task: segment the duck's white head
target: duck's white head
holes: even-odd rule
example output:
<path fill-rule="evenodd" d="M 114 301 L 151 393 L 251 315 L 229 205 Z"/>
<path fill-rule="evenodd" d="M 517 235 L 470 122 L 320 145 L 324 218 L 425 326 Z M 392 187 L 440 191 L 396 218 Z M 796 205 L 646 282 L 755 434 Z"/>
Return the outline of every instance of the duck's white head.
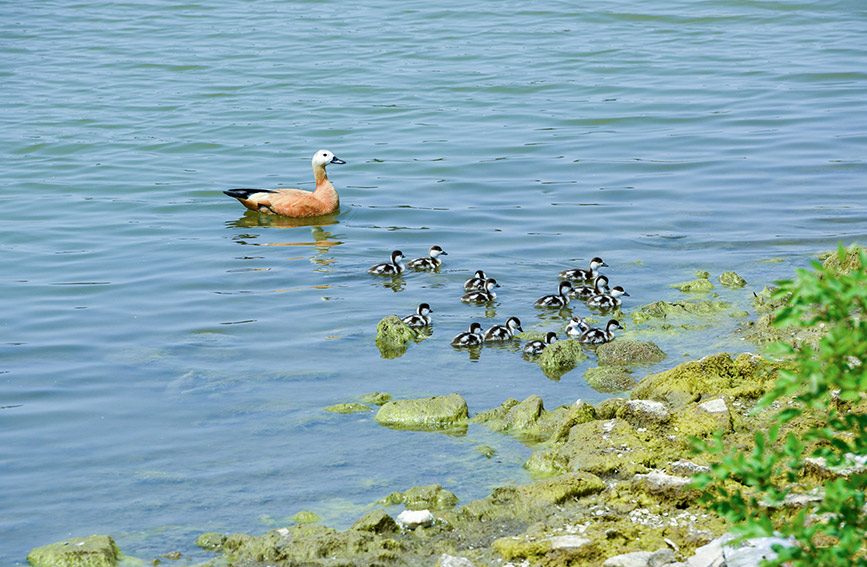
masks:
<path fill-rule="evenodd" d="M 428 303 L 423 303 L 419 305 L 417 309 L 417 313 L 422 316 L 425 316 L 433 311 Z"/>
<path fill-rule="evenodd" d="M 518 330 L 516 331 L 522 332 L 521 324 L 520 320 L 516 317 L 510 317 L 506 322 L 506 327 L 513 331 Z"/>
<path fill-rule="evenodd" d="M 614 286 L 609 293 L 610 295 L 614 297 L 625 296 L 629 296 L 629 294 L 625 291 L 623 287 L 618 285 L 619 286 Z"/>
<path fill-rule="evenodd" d="M 338 158 L 329 150 L 319 150 L 314 155 L 312 159 L 312 165 L 314 168 L 321 167 L 331 164 L 345 164 L 346 162 Z"/>
<path fill-rule="evenodd" d="M 395 264 L 400 264 L 398 263 L 406 257 L 403 254 L 400 250 L 394 250 L 391 255 L 392 263 Z"/>
<path fill-rule="evenodd" d="M 612 319 L 607 323 L 606 328 L 606 329 L 609 333 L 615 329 L 624 329 L 621 325 L 617 320 Z"/>
<path fill-rule="evenodd" d="M 571 282 L 567 281 L 561 281 L 558 287 L 559 293 L 561 295 L 565 295 L 573 289 Z"/>
<path fill-rule="evenodd" d="M 492 278 L 488 278 L 485 282 L 484 286 L 487 291 L 490 292 L 495 288 L 500 287 L 496 280 Z"/>
<path fill-rule="evenodd" d="M 472 334 L 479 334 L 479 335 L 483 334 L 482 331 L 482 326 L 481 324 L 477 322 L 472 322 L 469 328 L 469 332 Z"/>
<path fill-rule="evenodd" d="M 608 265 L 599 257 L 595 257 L 591 260 L 590 264 L 591 270 L 596 270 L 601 267 L 608 267 Z"/>
<path fill-rule="evenodd" d="M 604 290 L 608 288 L 609 280 L 606 276 L 600 275 L 596 277 L 594 284 L 594 288 L 600 293 Z"/>
<path fill-rule="evenodd" d="M 448 253 L 443 250 L 440 246 L 436 245 L 431 247 L 429 251 L 429 255 L 433 258 L 435 258 L 441 255 L 448 255 Z"/>

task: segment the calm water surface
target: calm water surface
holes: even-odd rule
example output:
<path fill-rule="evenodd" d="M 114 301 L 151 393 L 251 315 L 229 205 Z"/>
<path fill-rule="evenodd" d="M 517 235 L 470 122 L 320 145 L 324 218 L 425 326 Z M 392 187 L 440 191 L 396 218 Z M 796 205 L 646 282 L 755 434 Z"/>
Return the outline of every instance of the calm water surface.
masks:
<path fill-rule="evenodd" d="M 376 390 L 407 398 L 461 392 L 474 413 L 536 392 L 551 406 L 610 396 L 589 388 L 582 377 L 592 360 L 554 381 L 510 347 L 487 348 L 475 359 L 447 344 L 473 320 L 501 321 L 516 314 L 528 329 L 562 329 L 562 320 L 531 308 L 532 300 L 555 289 L 557 271 L 603 256 L 612 280 L 629 290 L 625 311 L 656 300 L 680 298 L 667 284 L 692 278 L 696 270 L 735 270 L 750 282 L 746 290 L 720 290 L 721 296 L 745 310 L 750 292 L 791 273 L 818 252 L 867 236 L 864 188 L 867 141 L 867 16 L 863 3 L 730 0 L 635 2 L 608 0 L 586 7 L 556 0 L 529 10 L 524 2 L 285 2 L 261 0 L 244 2 L 0 2 L 0 99 L 3 202 L 0 290 L 0 563 L 21 565 L 30 548 L 69 537 L 109 532 L 126 553 L 148 559 L 175 548 L 199 560 L 193 541 L 203 531 L 264 533 L 305 508 L 344 528 L 381 496 L 416 485 L 438 482 L 468 502 L 499 484 L 529 480 L 520 466 L 531 449 L 475 426 L 463 436 L 392 431 L 376 425 L 371 414 L 339 416 L 321 409 Z M 313 187 L 309 158 L 319 148 L 331 149 L 348 163 L 328 170 L 343 199 L 341 212 L 316 225 L 257 217 L 220 192 L 230 187 Z M 383 359 L 374 345 L 375 325 L 384 314 L 409 314 L 423 300 L 434 307 L 434 335 L 395 360 Z M 738 340 L 734 320 L 709 330 L 657 340 L 670 357 L 649 373 L 710 352 L 756 348 Z M 393 285 L 364 272 L 395 248 L 419 257 L 434 243 L 450 252 L 440 274 L 408 274 Z M 459 303 L 460 283 L 481 267 L 502 282 L 499 301 L 488 310 Z M 498 450 L 490 461 L 476 451 L 481 443 Z M 628 319 L 624 336 L 645 337 Z"/>

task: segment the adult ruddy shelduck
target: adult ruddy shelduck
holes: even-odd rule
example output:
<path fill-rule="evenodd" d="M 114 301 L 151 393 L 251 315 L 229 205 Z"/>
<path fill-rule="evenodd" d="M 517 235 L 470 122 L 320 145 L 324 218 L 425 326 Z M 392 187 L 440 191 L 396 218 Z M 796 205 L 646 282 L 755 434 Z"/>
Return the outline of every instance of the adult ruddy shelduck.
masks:
<path fill-rule="evenodd" d="M 327 177 L 325 167 L 330 164 L 345 164 L 346 162 L 338 158 L 331 152 L 327 150 L 320 150 L 313 156 L 312 165 L 317 186 L 313 192 L 297 189 L 232 189 L 223 192 L 237 199 L 250 210 L 262 213 L 281 215 L 291 217 L 307 217 L 323 215 L 333 213 L 339 209 L 339 195 Z"/>

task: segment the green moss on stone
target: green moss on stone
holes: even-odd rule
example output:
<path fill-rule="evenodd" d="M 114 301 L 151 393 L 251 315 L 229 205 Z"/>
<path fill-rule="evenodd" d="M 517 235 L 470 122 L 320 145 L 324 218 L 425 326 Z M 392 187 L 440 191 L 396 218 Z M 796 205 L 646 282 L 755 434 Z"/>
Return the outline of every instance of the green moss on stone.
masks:
<path fill-rule="evenodd" d="M 834 274 L 841 274 L 848 273 L 854 270 L 859 270 L 863 269 L 860 259 L 859 253 L 867 253 L 867 248 L 857 244 L 853 244 L 845 248 L 845 255 L 841 262 L 837 251 L 829 252 L 820 256 L 824 268 L 828 269 Z"/>
<path fill-rule="evenodd" d="M 28 555 L 27 560 L 35 567 L 112 567 L 116 566 L 121 555 L 120 550 L 110 536 L 104 535 L 93 535 L 88 537 L 76 538 L 71 538 L 55 543 L 33 549 Z"/>
<path fill-rule="evenodd" d="M 647 341 L 618 339 L 614 341 L 600 345 L 596 350 L 597 357 L 600 364 L 622 365 L 658 363 L 666 358 L 665 353 L 653 342 Z"/>
<path fill-rule="evenodd" d="M 373 411 L 369 406 L 359 403 L 340 403 L 323 408 L 326 411 L 335 413 L 346 414 L 368 412 Z"/>
<path fill-rule="evenodd" d="M 349 529 L 375 533 L 380 534 L 387 534 L 399 532 L 399 527 L 393 518 L 383 510 L 377 509 L 366 514 L 354 523 Z"/>
<path fill-rule="evenodd" d="M 714 288 L 713 284 L 707 278 L 699 278 L 699 279 L 673 284 L 670 287 L 676 288 L 683 292 L 708 292 Z"/>
<path fill-rule="evenodd" d="M 579 363 L 588 358 L 580 344 L 576 341 L 570 339 L 557 341 L 547 347 L 538 358 L 537 362 L 545 374 L 549 377 L 558 378 L 570 370 L 576 367 Z"/>
<path fill-rule="evenodd" d="M 673 302 L 659 301 L 643 306 L 632 312 L 631 317 L 636 324 L 644 323 L 656 319 L 669 321 L 673 319 L 692 319 L 696 317 L 705 317 L 717 314 L 730 308 L 729 303 L 719 300 L 699 300 L 686 302 Z"/>
<path fill-rule="evenodd" d="M 387 401 L 376 414 L 376 421 L 382 425 L 394 428 L 416 430 L 436 430 L 466 424 L 468 416 L 468 411 L 466 402 L 458 393 L 448 395 L 417 399 Z"/>
<path fill-rule="evenodd" d="M 747 281 L 733 271 L 725 271 L 718 278 L 720 283 L 725 286 L 732 287 L 742 287 L 746 285 Z"/>
<path fill-rule="evenodd" d="M 595 367 L 589 368 L 585 371 L 584 378 L 590 387 L 599 392 L 606 393 L 620 392 L 629 390 L 634 387 L 637 382 L 632 375 L 632 371 L 626 368 L 618 366 L 607 366 L 603 367 Z"/>
<path fill-rule="evenodd" d="M 299 524 L 311 524 L 319 522 L 323 519 L 314 512 L 303 510 L 292 516 L 291 520 Z"/>
<path fill-rule="evenodd" d="M 452 508 L 457 504 L 458 500 L 457 496 L 451 492 L 443 488 L 438 484 L 430 484 L 432 485 L 413 487 L 409 489 L 402 494 L 402 502 L 407 509 L 412 510 L 422 510 L 426 509 L 435 510 L 439 510 Z"/>
<path fill-rule="evenodd" d="M 421 340 L 427 337 L 421 330 L 414 329 L 405 324 L 397 315 L 391 315 L 383 318 L 377 325 L 376 344 L 383 358 L 396 358 L 405 354 L 409 344 L 414 341 Z"/>
<path fill-rule="evenodd" d="M 510 398 L 499 407 L 476 415 L 469 421 L 485 425 L 495 431 L 507 433 L 527 442 L 540 442 L 548 440 L 557 440 L 566 436 L 572 425 L 595 419 L 595 411 L 592 406 L 579 400 L 570 407 L 562 406 L 550 411 L 545 410 L 541 397 L 532 395 L 520 402 Z"/>
<path fill-rule="evenodd" d="M 227 538 L 223 534 L 215 532 L 211 532 L 200 535 L 197 539 L 195 543 L 198 548 L 210 551 L 217 551 L 221 550 Z"/>
<path fill-rule="evenodd" d="M 392 396 L 390 394 L 382 392 L 372 392 L 360 396 L 360 401 L 365 404 L 371 404 L 381 406 L 388 402 L 392 400 Z"/>

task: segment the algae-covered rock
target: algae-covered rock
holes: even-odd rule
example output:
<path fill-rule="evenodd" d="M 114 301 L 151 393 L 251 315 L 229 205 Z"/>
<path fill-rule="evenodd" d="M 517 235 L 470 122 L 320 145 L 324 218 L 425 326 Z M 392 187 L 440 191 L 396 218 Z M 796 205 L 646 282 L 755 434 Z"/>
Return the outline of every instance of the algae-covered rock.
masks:
<path fill-rule="evenodd" d="M 644 323 L 656 319 L 661 319 L 667 321 L 674 319 L 679 319 L 711 316 L 730 309 L 730 305 L 726 302 L 719 300 L 699 300 L 695 301 L 673 302 L 659 301 L 640 307 L 632 312 L 631 317 L 636 324 Z"/>
<path fill-rule="evenodd" d="M 629 401 L 625 398 L 619 397 L 615 397 L 604 400 L 596 405 L 595 408 L 598 418 L 602 420 L 608 420 L 614 418 L 621 407 L 622 407 Z"/>
<path fill-rule="evenodd" d="M 733 271 L 725 271 L 718 278 L 720 283 L 725 286 L 732 287 L 741 287 L 745 286 L 747 282 L 743 278 Z"/>
<path fill-rule="evenodd" d="M 777 365 L 751 354 L 741 354 L 734 361 L 728 353 L 718 353 L 698 360 L 685 362 L 672 369 L 645 377 L 631 392 L 632 399 L 646 399 L 670 402 L 674 408 L 699 400 L 703 396 L 715 396 L 726 395 L 738 398 L 758 398 L 771 387 L 776 376 Z"/>
<path fill-rule="evenodd" d="M 706 278 L 700 278 L 694 280 L 672 284 L 670 287 L 676 288 L 683 292 L 706 292 L 712 290 L 714 287 L 712 283 Z"/>
<path fill-rule="evenodd" d="M 559 472 L 563 470 L 588 472 L 600 476 L 615 476 L 619 478 L 631 478 L 634 474 L 646 472 L 648 468 L 655 465 L 658 457 L 646 445 L 628 422 L 617 418 L 605 421 L 598 420 L 573 426 L 565 443 L 560 447 L 535 452 L 523 466 L 529 470 L 541 473 Z"/>
<path fill-rule="evenodd" d="M 245 564 L 278 563 L 284 565 L 364 565 L 376 562 L 393 562 L 401 553 L 404 547 L 400 541 L 367 531 L 357 530 L 349 530 L 341 532 L 316 524 L 309 524 L 273 530 L 259 537 L 255 537 L 245 534 L 236 534 L 229 537 L 224 546 L 224 553 L 231 564 Z"/>
<path fill-rule="evenodd" d="M 314 512 L 303 510 L 292 516 L 291 520 L 299 524 L 310 524 L 319 522 L 323 519 Z"/>
<path fill-rule="evenodd" d="M 844 254 L 841 260 L 838 251 L 830 252 L 819 256 L 824 268 L 836 275 L 848 273 L 854 270 L 860 270 L 864 269 L 860 259 L 860 253 L 867 253 L 867 248 L 858 244 L 852 244 L 844 249 Z"/>
<path fill-rule="evenodd" d="M 33 549 L 28 555 L 27 560 L 35 567 L 113 567 L 117 564 L 121 554 L 119 549 L 111 537 L 106 535 L 93 535 L 88 537 L 71 538 L 55 543 Z"/>
<path fill-rule="evenodd" d="M 388 402 L 392 400 L 392 396 L 390 394 L 382 392 L 372 392 L 360 396 L 360 401 L 365 404 L 371 404 L 381 406 Z"/>
<path fill-rule="evenodd" d="M 366 514 L 354 523 L 349 529 L 375 533 L 380 534 L 384 534 L 397 532 L 399 528 L 395 521 L 391 516 L 381 509 L 377 509 Z"/>
<path fill-rule="evenodd" d="M 665 359 L 666 355 L 657 345 L 650 341 L 630 340 L 624 340 L 621 339 L 599 345 L 596 350 L 597 357 L 600 364 L 624 365 L 644 363 L 658 363 Z"/>
<path fill-rule="evenodd" d="M 368 412 L 373 411 L 369 406 L 359 403 L 340 403 L 323 408 L 326 411 L 334 413 L 346 414 Z"/>
<path fill-rule="evenodd" d="M 210 532 L 200 535 L 196 540 L 195 545 L 200 548 L 209 551 L 217 551 L 221 550 L 227 538 L 223 534 L 215 532 Z"/>
<path fill-rule="evenodd" d="M 397 315 L 391 315 L 383 318 L 377 325 L 376 344 L 383 358 L 396 358 L 403 355 L 406 351 L 410 342 L 426 338 L 426 336 L 423 331 L 414 329 L 405 324 Z"/>
<path fill-rule="evenodd" d="M 636 474 L 632 480 L 632 486 L 657 498 L 671 503 L 678 506 L 695 499 L 700 495 L 700 491 L 689 488 L 692 482 L 692 478 L 670 475 L 660 471 L 652 471 L 645 474 Z"/>
<path fill-rule="evenodd" d="M 684 446 L 688 445 L 690 438 L 694 437 L 706 439 L 718 431 L 729 432 L 733 429 L 733 422 L 732 417 L 724 398 L 718 398 L 704 402 L 688 404 L 674 412 L 669 425 L 671 433 L 677 436 Z"/>
<path fill-rule="evenodd" d="M 523 560 L 536 565 L 570 565 L 574 562 L 589 559 L 596 551 L 596 544 L 592 539 L 574 535 L 563 535 L 540 538 L 534 535 L 524 534 L 525 535 L 501 538 L 494 541 L 492 546 L 506 561 Z"/>
<path fill-rule="evenodd" d="M 672 415 L 664 404 L 658 401 L 644 400 L 630 400 L 623 405 L 617 412 L 616 416 L 630 423 L 633 427 L 640 428 L 656 428 L 667 423 Z"/>
<path fill-rule="evenodd" d="M 632 371 L 627 368 L 619 366 L 606 366 L 604 367 L 595 367 L 589 368 L 585 371 L 584 378 L 590 387 L 599 392 L 606 393 L 611 393 L 625 391 L 629 390 L 634 387 L 637 382 L 632 375 Z"/>
<path fill-rule="evenodd" d="M 573 425 L 595 419 L 595 411 L 592 406 L 579 400 L 569 407 L 561 406 L 550 411 L 545 410 L 542 399 L 537 395 L 532 395 L 521 402 L 510 398 L 499 407 L 476 415 L 469 421 L 485 425 L 495 431 L 511 434 L 525 441 L 534 442 L 564 438 Z"/>
<path fill-rule="evenodd" d="M 402 501 L 405 507 L 410 510 L 419 510 L 426 509 L 439 510 L 452 508 L 458 503 L 458 497 L 438 484 L 432 484 L 432 485 L 413 487 L 404 492 L 402 496 Z"/>
<path fill-rule="evenodd" d="M 376 421 L 382 425 L 394 428 L 416 430 L 433 430 L 446 428 L 467 423 L 468 410 L 466 401 L 458 393 L 448 395 L 419 399 L 397 400 L 388 402 L 381 407 L 375 417 Z"/>
<path fill-rule="evenodd" d="M 562 340 L 557 341 L 545 348 L 541 355 L 538 357 L 537 362 L 545 374 L 549 377 L 558 378 L 570 370 L 574 368 L 582 361 L 588 358 L 581 346 L 576 340 Z"/>

